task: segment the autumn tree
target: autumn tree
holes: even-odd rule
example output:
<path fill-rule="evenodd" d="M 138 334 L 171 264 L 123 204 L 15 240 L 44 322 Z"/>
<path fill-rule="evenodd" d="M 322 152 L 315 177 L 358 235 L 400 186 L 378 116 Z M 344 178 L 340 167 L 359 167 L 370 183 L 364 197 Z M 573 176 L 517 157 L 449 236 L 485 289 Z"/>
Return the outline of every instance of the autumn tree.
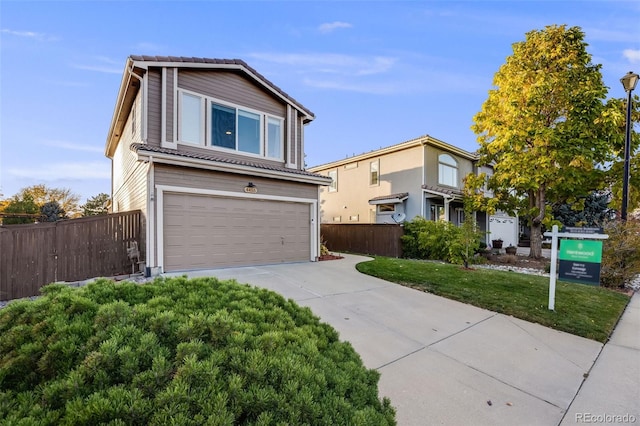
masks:
<path fill-rule="evenodd" d="M 26 224 L 35 222 L 39 216 L 39 206 L 36 204 L 31 196 L 28 194 L 23 197 L 14 196 L 2 210 L 3 215 L 2 220 L 2 225 Z"/>
<path fill-rule="evenodd" d="M 85 204 L 81 206 L 83 211 L 82 216 L 92 216 L 104 214 L 108 214 L 108 207 L 110 200 L 110 196 L 105 193 L 101 193 L 93 197 L 89 198 Z"/>
<path fill-rule="evenodd" d="M 56 201 L 65 212 L 73 217 L 80 211 L 78 204 L 80 197 L 69 189 L 65 188 L 51 188 L 42 183 L 28 187 L 23 188 L 12 198 L 19 199 L 24 199 L 25 196 L 30 196 L 31 198 L 39 208 L 49 202 Z"/>
<path fill-rule="evenodd" d="M 480 111 L 474 118 L 473 131 L 478 135 L 480 164 L 493 165 L 493 175 L 488 178 L 488 185 L 501 202 L 500 207 L 514 208 L 520 202 L 519 216 L 528 217 L 531 230 L 531 258 L 541 258 L 542 227 L 552 220 L 550 202 L 565 200 L 571 202 L 575 197 L 586 195 L 602 186 L 604 171 L 596 166 L 610 160 L 610 148 L 605 134 L 610 128 L 605 125 L 607 108 L 604 102 L 607 90 L 603 83 L 599 65 L 592 64 L 582 30 L 578 27 L 567 28 L 563 25 L 528 32 L 524 41 L 513 43 L 513 53 L 495 74 L 492 88 Z"/>

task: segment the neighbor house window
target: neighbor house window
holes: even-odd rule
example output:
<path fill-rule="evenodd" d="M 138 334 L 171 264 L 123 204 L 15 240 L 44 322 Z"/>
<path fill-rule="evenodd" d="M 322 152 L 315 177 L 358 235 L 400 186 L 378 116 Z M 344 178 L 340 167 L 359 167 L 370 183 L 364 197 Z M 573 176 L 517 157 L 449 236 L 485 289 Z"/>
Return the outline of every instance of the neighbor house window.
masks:
<path fill-rule="evenodd" d="M 370 162 L 370 185 L 378 185 L 379 183 L 379 160 L 374 161 Z"/>
<path fill-rule="evenodd" d="M 454 187 L 458 186 L 457 172 L 458 172 L 456 160 L 451 156 L 447 154 L 441 154 L 439 157 L 439 184 Z"/>
<path fill-rule="evenodd" d="M 395 204 L 390 203 L 388 204 L 382 204 L 378 205 L 378 212 L 381 213 L 391 213 L 395 212 Z"/>
<path fill-rule="evenodd" d="M 359 221 L 359 215 L 351 215 L 350 217 L 349 215 L 349 220 L 352 221 Z"/>
<path fill-rule="evenodd" d="M 434 221 L 444 221 L 445 219 L 445 209 L 443 205 L 431 205 L 430 209 L 431 215 L 431 220 Z"/>
<path fill-rule="evenodd" d="M 182 92 L 180 98 L 179 131 L 179 141 L 194 144 L 202 144 L 204 131 L 204 117 L 203 98 L 188 93 Z"/>
<path fill-rule="evenodd" d="M 180 142 L 196 144 L 213 148 L 231 150 L 258 156 L 282 160 L 284 155 L 284 119 L 254 110 L 245 108 L 197 95 L 180 89 L 179 94 L 179 111 L 178 116 L 179 138 Z M 205 126 L 207 130 L 205 138 Z"/>
<path fill-rule="evenodd" d="M 329 192 L 336 192 L 338 189 L 338 177 L 337 170 L 333 170 L 328 172 L 328 178 L 329 176 L 332 180 L 332 181 L 329 187 Z"/>

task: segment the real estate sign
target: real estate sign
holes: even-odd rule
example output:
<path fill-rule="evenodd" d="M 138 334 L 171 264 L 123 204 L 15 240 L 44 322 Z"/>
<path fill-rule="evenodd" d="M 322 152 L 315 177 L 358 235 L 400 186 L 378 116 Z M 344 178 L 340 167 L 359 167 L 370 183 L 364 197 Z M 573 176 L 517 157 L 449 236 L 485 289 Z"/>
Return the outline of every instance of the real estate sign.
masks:
<path fill-rule="evenodd" d="M 567 281 L 595 285 L 599 285 L 600 277 L 600 270 L 602 255 L 602 241 L 588 240 L 574 240 L 562 239 L 559 252 L 559 279 Z"/>

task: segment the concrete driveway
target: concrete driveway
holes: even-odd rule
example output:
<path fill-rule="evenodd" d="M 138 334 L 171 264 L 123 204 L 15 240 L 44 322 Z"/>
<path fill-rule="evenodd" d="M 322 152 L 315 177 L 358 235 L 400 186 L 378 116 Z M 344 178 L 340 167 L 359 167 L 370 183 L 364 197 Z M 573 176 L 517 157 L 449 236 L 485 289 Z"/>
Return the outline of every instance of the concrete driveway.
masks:
<path fill-rule="evenodd" d="M 425 293 L 361 274 L 355 270 L 355 264 L 368 259 L 360 256 L 346 255 L 344 259 L 323 262 L 264 266 L 189 272 L 188 277 L 214 276 L 224 279 L 233 278 L 241 282 L 273 290 L 303 306 L 309 306 L 315 314 L 338 330 L 342 339 L 350 342 L 361 356 L 365 365 L 382 373 L 379 385 L 380 395 L 389 397 L 396 408 L 398 425 L 559 425 L 604 345 L 599 343 L 493 312 Z"/>

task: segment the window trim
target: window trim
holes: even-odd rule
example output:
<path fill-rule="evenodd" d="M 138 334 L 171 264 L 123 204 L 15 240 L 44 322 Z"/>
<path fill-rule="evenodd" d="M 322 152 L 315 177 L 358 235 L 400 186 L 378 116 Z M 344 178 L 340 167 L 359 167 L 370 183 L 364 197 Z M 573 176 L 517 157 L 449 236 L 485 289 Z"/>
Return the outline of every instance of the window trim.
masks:
<path fill-rule="evenodd" d="M 397 209 L 396 207 L 396 203 L 386 203 L 382 204 L 378 204 L 377 207 L 377 213 L 380 214 L 391 214 L 395 213 Z M 389 206 L 393 207 L 389 209 L 388 210 Z M 385 209 L 384 211 L 383 209 L 383 205 Z"/>
<path fill-rule="evenodd" d="M 337 192 L 338 190 L 338 171 L 337 169 L 335 170 L 330 170 L 328 171 L 328 175 L 332 180 L 331 184 L 329 185 L 328 192 Z"/>
<path fill-rule="evenodd" d="M 381 160 L 377 159 L 373 161 L 370 161 L 369 166 L 369 186 L 379 186 L 380 182 L 380 161 Z M 374 173 L 373 167 L 375 163 L 375 165 L 376 179 L 374 183 L 373 179 L 373 171 Z"/>
<path fill-rule="evenodd" d="M 184 89 L 178 87 L 178 110 L 176 119 L 178 143 L 192 146 L 196 146 L 215 151 L 232 153 L 244 156 L 283 162 L 285 158 L 285 138 L 286 122 L 285 117 L 262 111 Z M 235 149 L 212 145 L 213 139 L 212 135 L 213 129 L 212 122 L 212 108 L 215 104 L 235 110 Z M 260 142 L 260 154 L 238 150 L 238 118 L 239 110 L 259 116 Z M 185 94 L 200 99 L 199 136 L 199 142 L 193 142 L 182 140 L 183 98 Z M 269 157 L 269 125 L 275 125 L 274 121 L 279 124 L 278 157 Z"/>
<path fill-rule="evenodd" d="M 178 143 L 194 146 L 204 146 L 205 142 L 206 124 L 206 100 L 202 95 L 188 90 L 180 89 L 178 91 L 178 117 L 177 115 L 178 139 Z M 183 139 L 183 96 L 186 95 L 200 99 L 199 114 L 200 112 L 199 123 L 199 141 L 197 142 L 187 141 Z"/>
<path fill-rule="evenodd" d="M 447 153 L 442 153 L 438 155 L 438 184 L 446 186 L 455 188 L 459 188 L 458 176 L 459 168 L 459 163 L 457 159 L 451 155 Z M 450 185 L 450 183 L 444 182 L 443 177 L 444 177 L 443 168 L 448 168 L 454 172 L 453 180 L 454 178 L 454 185 Z M 450 160 L 451 158 L 451 162 L 445 161 L 447 156 Z"/>

